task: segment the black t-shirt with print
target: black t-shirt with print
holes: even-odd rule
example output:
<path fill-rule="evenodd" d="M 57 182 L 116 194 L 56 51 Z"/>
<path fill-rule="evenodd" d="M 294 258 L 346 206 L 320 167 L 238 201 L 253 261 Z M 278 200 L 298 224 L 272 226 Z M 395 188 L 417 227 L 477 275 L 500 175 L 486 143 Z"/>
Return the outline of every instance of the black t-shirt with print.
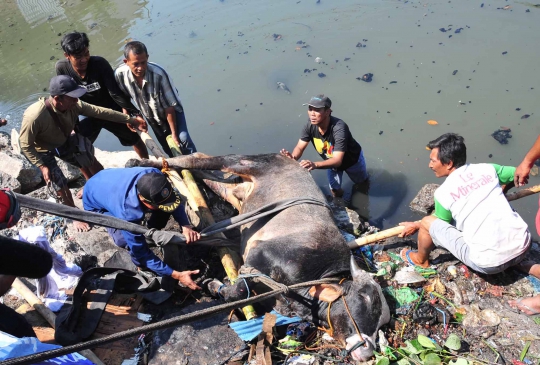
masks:
<path fill-rule="evenodd" d="M 68 59 L 59 60 L 56 64 L 56 71 L 57 75 L 67 75 L 72 77 L 78 84 L 87 88 L 87 93 L 80 98 L 83 101 L 94 105 L 112 109 L 121 112 L 121 107 L 131 110 L 137 110 L 132 104 L 127 96 L 121 91 L 116 82 L 113 69 L 107 60 L 99 56 L 90 56 L 85 77 L 81 78 L 77 72 L 73 68 Z"/>
<path fill-rule="evenodd" d="M 345 152 L 341 166 L 337 167 L 336 170 L 343 171 L 355 164 L 358 160 L 361 152 L 361 147 L 357 141 L 353 138 L 346 123 L 342 120 L 336 117 L 330 116 L 330 123 L 325 134 L 322 136 L 317 125 L 312 125 L 310 121 L 305 125 L 300 138 L 303 141 L 307 142 L 311 141 L 313 145 L 321 157 L 325 160 L 333 157 L 333 151 Z"/>

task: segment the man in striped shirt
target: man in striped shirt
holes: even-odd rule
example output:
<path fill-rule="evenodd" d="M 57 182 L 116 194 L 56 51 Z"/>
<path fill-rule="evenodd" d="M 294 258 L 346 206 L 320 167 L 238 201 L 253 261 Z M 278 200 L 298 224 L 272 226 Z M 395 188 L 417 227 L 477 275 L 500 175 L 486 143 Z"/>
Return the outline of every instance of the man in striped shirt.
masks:
<path fill-rule="evenodd" d="M 179 147 L 183 155 L 195 153 L 196 148 L 188 133 L 185 115 L 178 93 L 168 73 L 159 65 L 148 62 L 148 54 L 146 46 L 141 42 L 133 41 L 126 44 L 124 51 L 124 64 L 115 70 L 115 78 L 121 90 L 132 98 L 139 110 L 153 130 L 165 153 L 172 157 L 172 153 L 166 141 L 166 136 L 171 135 L 173 140 Z"/>

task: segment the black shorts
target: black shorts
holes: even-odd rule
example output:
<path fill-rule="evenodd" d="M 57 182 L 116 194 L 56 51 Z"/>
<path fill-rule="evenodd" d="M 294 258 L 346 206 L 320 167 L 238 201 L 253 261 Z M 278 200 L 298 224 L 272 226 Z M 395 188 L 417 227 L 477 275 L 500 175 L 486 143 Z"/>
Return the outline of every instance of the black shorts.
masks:
<path fill-rule="evenodd" d="M 68 182 L 66 178 L 57 163 L 55 158 L 56 156 L 53 151 L 49 151 L 45 153 L 38 152 L 45 166 L 49 169 L 50 177 L 53 183 L 57 185 L 59 189 L 61 189 L 67 186 Z M 65 162 L 70 162 L 69 160 Z"/>
<path fill-rule="evenodd" d="M 100 132 L 103 128 L 107 130 L 117 137 L 122 146 L 133 146 L 141 139 L 138 133 L 131 131 L 126 124 L 107 121 L 106 120 L 96 119 L 92 117 L 87 117 L 81 116 L 78 128 L 78 132 L 89 139 L 93 144 L 98 137 Z"/>

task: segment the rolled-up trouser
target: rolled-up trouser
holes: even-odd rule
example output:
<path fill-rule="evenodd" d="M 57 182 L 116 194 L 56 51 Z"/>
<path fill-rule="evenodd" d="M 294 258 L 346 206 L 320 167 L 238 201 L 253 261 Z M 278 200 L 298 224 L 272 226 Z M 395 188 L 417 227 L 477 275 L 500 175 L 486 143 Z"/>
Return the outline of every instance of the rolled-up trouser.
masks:
<path fill-rule="evenodd" d="M 187 127 L 187 123 L 185 117 L 185 112 L 181 112 L 176 111 L 176 126 L 178 137 L 180 141 L 180 149 L 183 155 L 188 155 L 197 152 L 197 150 L 189 134 Z M 168 135 L 150 123 L 149 123 L 152 127 L 157 138 L 164 151 L 168 156 L 173 157 L 172 153 L 168 145 L 166 138 Z"/>
<path fill-rule="evenodd" d="M 356 163 L 347 169 L 345 171 L 350 178 L 355 184 L 363 182 L 367 180 L 368 174 L 365 160 L 364 155 L 362 150 Z M 329 181 L 329 185 L 332 190 L 337 190 L 341 189 L 343 171 L 339 171 L 334 169 L 327 169 L 327 176 Z"/>
<path fill-rule="evenodd" d="M 467 266 L 477 272 L 485 274 L 494 274 L 499 273 L 507 269 L 520 263 L 526 256 L 531 246 L 530 233 L 528 236 L 529 245 L 526 251 L 501 265 L 493 267 L 480 267 L 473 262 L 470 258 L 470 247 L 465 241 L 463 237 L 463 232 L 446 222 L 440 219 L 437 219 L 431 224 L 429 232 L 434 244 L 439 247 L 443 247 L 454 255 L 458 259 Z"/>

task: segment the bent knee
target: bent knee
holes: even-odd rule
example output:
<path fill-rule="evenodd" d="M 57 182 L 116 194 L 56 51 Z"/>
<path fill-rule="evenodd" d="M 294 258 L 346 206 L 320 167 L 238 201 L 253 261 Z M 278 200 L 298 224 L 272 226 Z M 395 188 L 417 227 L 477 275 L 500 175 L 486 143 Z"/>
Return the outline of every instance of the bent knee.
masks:
<path fill-rule="evenodd" d="M 429 232 L 430 228 L 434 221 L 435 221 L 438 219 L 437 217 L 433 215 L 428 215 L 430 216 L 425 216 L 421 221 L 421 227 Z"/>

